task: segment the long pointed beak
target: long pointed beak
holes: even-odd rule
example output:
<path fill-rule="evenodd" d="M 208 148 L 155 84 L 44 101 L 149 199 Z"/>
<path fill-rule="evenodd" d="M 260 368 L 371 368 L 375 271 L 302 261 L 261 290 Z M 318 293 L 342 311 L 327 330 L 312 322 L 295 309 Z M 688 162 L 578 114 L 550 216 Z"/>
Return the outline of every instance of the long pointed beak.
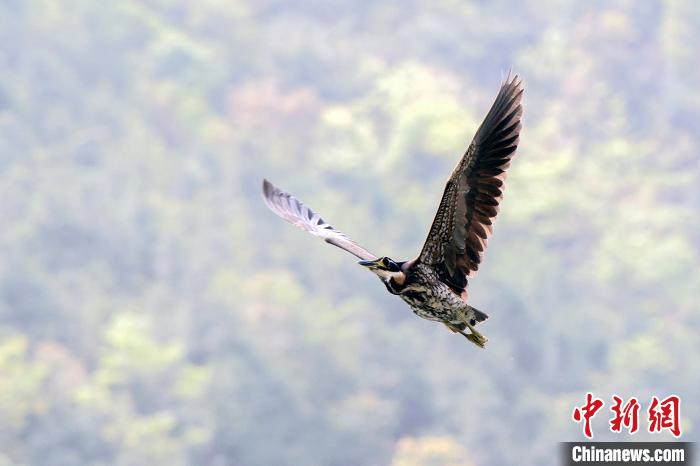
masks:
<path fill-rule="evenodd" d="M 377 261 L 375 260 L 363 260 L 358 262 L 358 264 L 367 267 L 373 266 L 377 264 Z"/>

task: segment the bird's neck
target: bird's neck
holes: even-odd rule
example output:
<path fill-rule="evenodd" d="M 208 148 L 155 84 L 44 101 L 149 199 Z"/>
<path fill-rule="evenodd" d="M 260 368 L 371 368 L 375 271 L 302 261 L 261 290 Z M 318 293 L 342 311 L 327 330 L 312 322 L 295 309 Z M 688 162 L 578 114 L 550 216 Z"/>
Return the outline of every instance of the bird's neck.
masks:
<path fill-rule="evenodd" d="M 398 272 L 385 279 L 382 280 L 386 287 L 389 292 L 393 294 L 399 294 L 405 286 L 406 275 L 402 272 Z"/>

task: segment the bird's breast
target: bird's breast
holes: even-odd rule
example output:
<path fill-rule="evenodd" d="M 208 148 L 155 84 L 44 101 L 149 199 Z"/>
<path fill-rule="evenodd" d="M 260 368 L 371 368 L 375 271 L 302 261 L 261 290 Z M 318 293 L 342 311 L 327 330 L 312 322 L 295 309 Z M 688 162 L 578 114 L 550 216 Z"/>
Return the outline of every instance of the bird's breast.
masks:
<path fill-rule="evenodd" d="M 454 315 L 454 312 L 464 307 L 465 303 L 449 286 L 439 280 L 436 274 L 430 269 L 425 270 L 419 270 L 415 273 L 408 276 L 406 283 L 399 295 L 411 308 L 415 314 L 425 319 L 441 321 L 448 320 Z"/>

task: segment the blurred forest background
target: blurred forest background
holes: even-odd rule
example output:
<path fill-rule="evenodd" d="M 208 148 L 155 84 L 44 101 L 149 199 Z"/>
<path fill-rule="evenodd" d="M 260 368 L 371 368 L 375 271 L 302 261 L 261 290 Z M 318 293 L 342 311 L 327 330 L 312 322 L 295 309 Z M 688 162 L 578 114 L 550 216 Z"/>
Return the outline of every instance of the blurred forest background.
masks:
<path fill-rule="evenodd" d="M 0 15 L 0 465 L 378 465 L 411 466 L 556 464 L 558 441 L 582 439 L 581 427 L 570 416 L 589 390 L 607 402 L 593 424 L 597 440 L 629 439 L 607 431 L 611 393 L 640 398 L 644 431 L 649 397 L 680 394 L 684 440 L 697 440 L 700 427 L 700 213 L 700 3 L 695 1 L 452 1 L 122 0 L 118 2 L 1 0 Z M 263 175 L 301 198 L 333 224 L 376 253 L 400 260 L 414 257 L 425 238 L 446 179 L 496 95 L 501 80 L 510 67 L 524 78 L 526 89 L 522 143 L 510 173 L 504 204 L 480 274 L 470 284 L 471 303 L 492 316 L 481 328 L 491 341 L 484 352 L 435 323 L 420 320 L 351 257 L 282 222 L 265 208 L 260 194 Z"/>

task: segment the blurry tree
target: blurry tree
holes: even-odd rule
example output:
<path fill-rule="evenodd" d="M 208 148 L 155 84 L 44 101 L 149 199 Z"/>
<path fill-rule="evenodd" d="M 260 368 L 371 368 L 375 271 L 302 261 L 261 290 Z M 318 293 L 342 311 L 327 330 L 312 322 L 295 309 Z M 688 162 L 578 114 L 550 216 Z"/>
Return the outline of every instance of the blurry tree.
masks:
<path fill-rule="evenodd" d="M 210 464 L 214 465 L 483 464 L 555 464 L 558 441 L 581 438 L 569 415 L 585 391 L 645 398 L 677 393 L 683 397 L 684 440 L 698 440 L 700 386 L 699 341 L 700 250 L 699 77 L 700 7 L 692 0 L 637 2 L 495 1 L 380 2 L 127 0 L 111 3 L 6 0 L 0 3 L 0 299 L 0 465 Z M 419 320 L 350 257 L 280 222 L 260 202 L 260 178 L 266 177 L 298 195 L 333 224 L 379 254 L 408 259 L 421 248 L 445 181 L 497 92 L 499 79 L 511 68 L 526 78 L 525 110 L 521 146 L 511 169 L 503 207 L 482 269 L 470 286 L 470 300 L 492 316 L 483 329 L 492 341 L 481 353 L 435 324 Z M 616 439 L 600 417 L 595 425 L 602 441 Z"/>
<path fill-rule="evenodd" d="M 396 451 L 392 460 L 391 466 L 469 466 L 473 464 L 468 458 L 464 447 L 460 443 L 449 437 L 427 437 L 423 438 L 403 438 L 398 442 Z"/>

